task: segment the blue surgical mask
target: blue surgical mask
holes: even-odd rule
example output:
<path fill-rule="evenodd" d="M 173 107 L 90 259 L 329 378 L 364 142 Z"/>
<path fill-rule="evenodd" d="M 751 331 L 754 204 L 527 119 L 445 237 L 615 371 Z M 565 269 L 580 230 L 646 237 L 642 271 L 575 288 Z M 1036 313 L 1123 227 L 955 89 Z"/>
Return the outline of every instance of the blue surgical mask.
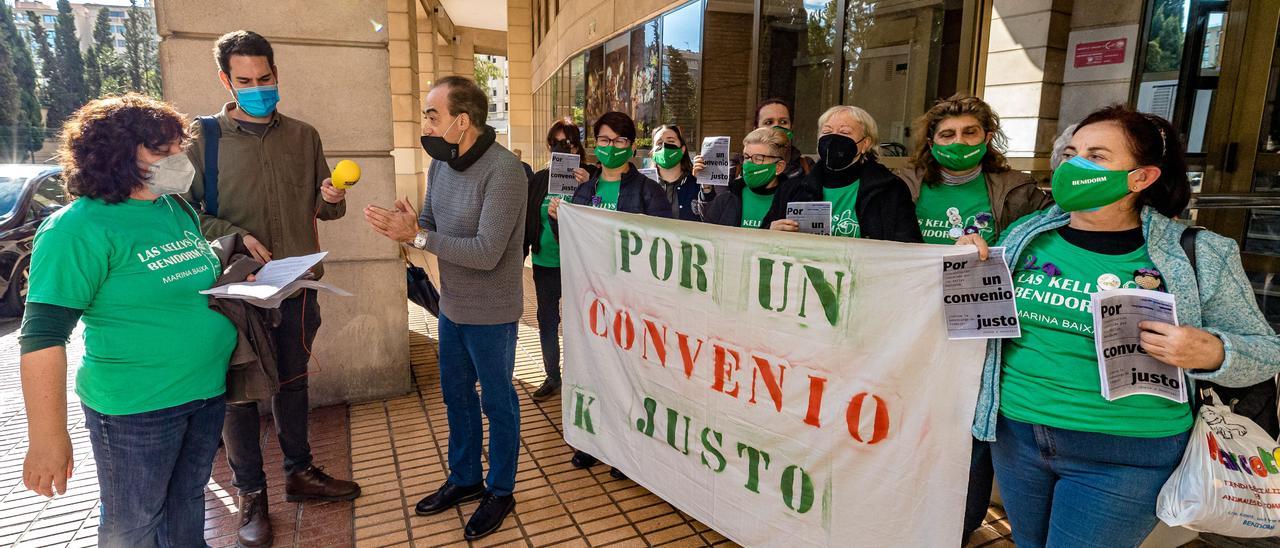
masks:
<path fill-rule="evenodd" d="M 279 93 L 276 85 L 234 89 L 233 91 L 239 108 L 249 115 L 258 118 L 266 117 L 274 111 L 279 100 Z"/>

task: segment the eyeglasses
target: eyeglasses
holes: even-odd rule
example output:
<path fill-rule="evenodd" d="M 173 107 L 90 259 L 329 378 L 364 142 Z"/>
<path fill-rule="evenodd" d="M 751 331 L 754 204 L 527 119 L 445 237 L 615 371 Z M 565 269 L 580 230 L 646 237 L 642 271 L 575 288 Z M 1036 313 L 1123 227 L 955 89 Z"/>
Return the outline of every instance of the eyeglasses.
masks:
<path fill-rule="evenodd" d="M 630 139 L 623 137 L 612 138 L 602 137 L 598 137 L 594 139 L 594 145 L 598 147 L 607 147 L 611 146 L 621 148 L 626 148 L 630 147 L 632 141 Z"/>
<path fill-rule="evenodd" d="M 761 164 L 774 163 L 781 160 L 783 158 L 779 156 L 760 154 L 756 154 L 752 155 L 744 155 L 742 160 L 757 164 Z"/>

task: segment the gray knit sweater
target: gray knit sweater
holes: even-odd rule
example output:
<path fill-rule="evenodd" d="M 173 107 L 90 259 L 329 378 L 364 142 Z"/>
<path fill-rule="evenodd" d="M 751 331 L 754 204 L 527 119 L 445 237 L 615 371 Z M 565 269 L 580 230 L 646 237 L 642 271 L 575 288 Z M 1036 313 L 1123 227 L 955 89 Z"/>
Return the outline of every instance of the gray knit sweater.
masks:
<path fill-rule="evenodd" d="M 418 224 L 429 231 L 425 250 L 436 255 L 439 260 L 441 295 L 441 313 L 457 324 L 490 325 L 517 321 L 522 313 L 522 247 L 528 183 L 522 166 L 515 156 L 502 146 L 494 143 L 468 168 L 460 172 L 441 161 L 431 162 L 427 193 Z"/>

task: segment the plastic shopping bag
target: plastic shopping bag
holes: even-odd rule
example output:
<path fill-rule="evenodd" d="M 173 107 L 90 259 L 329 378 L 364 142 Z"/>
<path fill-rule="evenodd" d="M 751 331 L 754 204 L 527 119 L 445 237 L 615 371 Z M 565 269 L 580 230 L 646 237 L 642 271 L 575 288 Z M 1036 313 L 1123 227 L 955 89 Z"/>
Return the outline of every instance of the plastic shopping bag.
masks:
<path fill-rule="evenodd" d="M 1280 534 L 1276 527 L 1280 524 L 1280 447 L 1263 429 L 1245 417 L 1237 415 L 1211 397 L 1200 409 L 1181 463 L 1163 487 L 1157 501 L 1157 516 L 1168 525 L 1186 527 L 1192 530 L 1236 537 L 1268 537 Z"/>

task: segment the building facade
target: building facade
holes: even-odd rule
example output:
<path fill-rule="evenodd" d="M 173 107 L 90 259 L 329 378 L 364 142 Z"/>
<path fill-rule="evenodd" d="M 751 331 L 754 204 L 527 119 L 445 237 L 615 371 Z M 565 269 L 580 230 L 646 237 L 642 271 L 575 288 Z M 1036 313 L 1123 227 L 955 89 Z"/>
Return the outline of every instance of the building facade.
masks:
<path fill-rule="evenodd" d="M 1052 145 L 1059 132 L 1101 106 L 1120 102 L 1172 120 L 1185 139 L 1196 197 L 1185 218 L 1237 239 L 1263 311 L 1280 327 L 1280 112 L 1275 108 L 1280 67 L 1280 2 L 1272 0 L 1148 0 L 1125 2 L 1098 0 L 700 0 L 673 2 L 621 0 L 533 0 L 529 21 L 534 45 L 532 68 L 534 126 L 547 127 L 556 120 L 570 118 L 587 138 L 591 121 L 608 110 L 627 112 L 638 122 L 642 160 L 651 142 L 648 131 L 661 124 L 678 123 L 694 149 L 705 136 L 730 136 L 736 144 L 753 128 L 755 104 L 775 96 L 793 103 L 795 142 L 804 153 L 816 153 L 817 118 L 827 107 L 838 104 L 858 105 L 871 113 L 879 125 L 881 161 L 891 167 L 902 167 L 922 136 L 911 134 L 911 123 L 935 101 L 957 93 L 979 94 L 1000 113 L 1011 164 L 1047 179 Z M 546 162 L 546 147 L 536 147 L 533 164 Z"/>
<path fill-rule="evenodd" d="M 81 51 L 86 51 L 95 44 L 93 34 L 99 11 L 103 9 L 107 9 L 112 36 L 112 47 L 118 55 L 126 52 L 125 26 L 129 16 L 130 6 L 72 2 L 71 7 Z M 27 13 L 34 13 L 40 20 L 46 31 L 46 39 L 52 48 L 54 44 L 54 30 L 58 13 L 54 4 L 36 1 L 18 0 L 0 0 L 9 4 L 12 10 L 17 28 L 32 51 L 32 56 L 38 71 L 42 62 L 38 54 L 38 44 L 35 40 L 33 26 Z M 155 20 L 152 0 L 140 0 L 137 7 L 148 15 L 151 29 L 149 35 L 155 36 Z"/>

